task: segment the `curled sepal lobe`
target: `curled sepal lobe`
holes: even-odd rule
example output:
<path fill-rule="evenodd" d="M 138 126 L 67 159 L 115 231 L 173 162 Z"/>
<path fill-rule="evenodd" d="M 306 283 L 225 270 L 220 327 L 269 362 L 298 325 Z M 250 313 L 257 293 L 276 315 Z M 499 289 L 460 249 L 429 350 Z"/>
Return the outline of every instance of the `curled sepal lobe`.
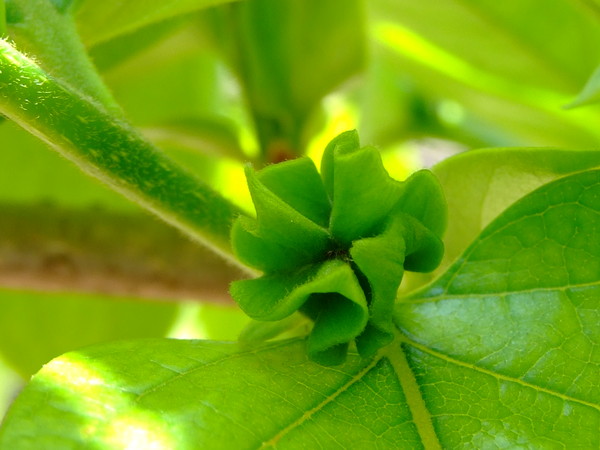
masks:
<path fill-rule="evenodd" d="M 257 219 L 240 217 L 232 229 L 232 243 L 234 250 L 241 261 L 264 272 L 262 277 L 234 282 L 231 287 L 232 296 L 246 313 L 257 321 L 279 321 L 299 310 L 315 323 L 307 341 L 307 350 L 311 359 L 328 366 L 344 362 L 349 344 L 355 342 L 360 355 L 370 356 L 393 339 L 392 308 L 404 271 L 432 271 L 439 263 L 443 253 L 441 238 L 446 222 L 445 201 L 440 187 L 434 176 L 428 171 L 419 171 L 403 183 L 391 178 L 383 166 L 379 152 L 371 147 L 360 148 L 357 132 L 351 131 L 339 136 L 330 143 L 324 152 L 320 175 L 311 159 L 305 157 L 270 166 L 256 173 L 249 167 L 247 171 L 248 184 L 256 209 Z"/>

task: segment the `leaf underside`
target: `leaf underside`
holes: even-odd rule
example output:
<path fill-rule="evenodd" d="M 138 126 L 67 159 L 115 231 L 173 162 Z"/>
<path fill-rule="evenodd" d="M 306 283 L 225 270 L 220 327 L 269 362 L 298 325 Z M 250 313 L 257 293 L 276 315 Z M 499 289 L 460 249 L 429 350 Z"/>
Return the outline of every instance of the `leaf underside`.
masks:
<path fill-rule="evenodd" d="M 345 365 L 327 368 L 306 360 L 303 340 L 279 341 L 259 347 L 200 341 L 146 340 L 106 344 L 61 356 L 47 365 L 17 399 L 0 433 L 0 448 L 28 448 L 33 441 L 40 448 L 63 448 L 82 444 L 100 448 L 113 448 L 136 437 L 141 444 L 183 448 L 300 448 L 320 446 L 326 448 L 414 448 L 440 446 L 444 448 L 521 447 L 534 448 L 598 448 L 600 420 L 599 368 L 600 230 L 600 171 L 589 171 L 556 180 L 523 198 L 492 223 L 450 270 L 435 283 L 397 304 L 395 320 L 401 332 L 395 341 L 369 360 L 351 353 Z"/>

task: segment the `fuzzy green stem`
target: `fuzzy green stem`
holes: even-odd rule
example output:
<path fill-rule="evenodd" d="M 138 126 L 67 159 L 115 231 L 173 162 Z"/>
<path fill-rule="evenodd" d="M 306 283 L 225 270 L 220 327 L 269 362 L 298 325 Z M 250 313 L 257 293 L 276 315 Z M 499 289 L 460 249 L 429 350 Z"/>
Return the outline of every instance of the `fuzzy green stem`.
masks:
<path fill-rule="evenodd" d="M 97 100 L 111 113 L 117 115 L 123 115 L 120 107 L 96 70 L 79 37 L 73 17 L 64 9 L 69 7 L 70 2 L 54 2 L 46 0 L 17 0 L 12 2 L 13 15 L 18 16 L 12 18 L 17 22 L 7 24 L 7 36 L 16 43 L 16 47 L 25 54 L 34 55 L 38 64 L 48 73 L 68 84 L 71 88 Z"/>
<path fill-rule="evenodd" d="M 194 238 L 234 261 L 229 242 L 229 233 L 232 222 L 241 213 L 239 209 L 175 163 L 146 141 L 127 123 L 108 114 L 105 109 L 94 101 L 75 92 L 47 74 L 36 64 L 4 40 L 0 40 L 0 112 L 43 140 L 62 155 L 76 163 L 83 171 L 101 180 L 133 201 L 141 205 Z"/>

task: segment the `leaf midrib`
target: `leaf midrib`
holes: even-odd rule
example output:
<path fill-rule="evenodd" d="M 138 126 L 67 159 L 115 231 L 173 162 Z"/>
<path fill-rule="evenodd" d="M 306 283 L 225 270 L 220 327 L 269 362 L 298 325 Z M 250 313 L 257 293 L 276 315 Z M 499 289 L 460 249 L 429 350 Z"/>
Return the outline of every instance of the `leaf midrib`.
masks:
<path fill-rule="evenodd" d="M 377 365 L 382 358 L 378 357 L 373 359 L 369 364 L 365 366 L 359 371 L 349 380 L 330 394 L 322 401 L 320 403 L 309 410 L 304 412 L 301 416 L 267 440 L 262 443 L 258 449 L 263 449 L 276 446 L 278 441 L 283 437 L 300 426 L 309 419 L 316 413 L 323 409 L 327 405 L 334 401 L 337 397 L 349 389 L 354 384 L 359 381 L 371 370 Z"/>
<path fill-rule="evenodd" d="M 396 376 L 405 396 L 412 418 L 425 450 L 434 449 L 443 449 L 433 426 L 431 414 L 420 391 L 418 383 L 408 362 L 404 351 L 398 343 L 396 345 L 392 344 L 385 348 L 386 356 L 390 362 Z"/>
<path fill-rule="evenodd" d="M 217 357 L 216 359 L 206 362 L 201 362 L 199 364 L 181 372 L 176 372 L 171 376 L 154 385 L 149 387 L 145 390 L 137 395 L 134 401 L 135 403 L 139 403 L 144 397 L 155 392 L 160 389 L 181 378 L 189 376 L 195 372 L 220 363 L 254 354 L 258 354 L 266 351 L 270 351 L 277 348 L 286 346 L 291 344 L 289 340 L 284 340 L 276 344 L 265 346 L 260 348 L 250 349 L 246 351 L 232 353 L 222 357 Z M 167 368 L 164 364 L 162 367 Z M 157 363 L 155 360 L 151 362 Z"/>
<path fill-rule="evenodd" d="M 594 409 L 600 411 L 600 405 L 557 392 L 551 389 L 536 385 L 521 379 L 498 373 L 480 366 L 456 359 L 448 355 L 434 350 L 407 337 L 403 334 L 400 340 L 403 344 L 411 346 L 434 357 L 442 360 L 448 363 L 472 370 L 495 378 L 499 380 L 515 383 L 521 386 L 559 398 L 564 401 L 577 403 Z"/>
<path fill-rule="evenodd" d="M 492 291 L 477 293 L 471 293 L 457 294 L 445 291 L 443 293 L 429 297 L 425 297 L 426 293 L 418 293 L 399 300 L 397 305 L 407 305 L 438 302 L 446 300 L 486 298 L 495 297 L 502 297 L 512 295 L 531 294 L 535 294 L 543 292 L 565 292 L 572 289 L 591 287 L 600 287 L 600 280 L 587 283 L 572 284 L 560 286 L 543 288 L 535 288 L 520 290 L 509 290 L 496 292 Z M 430 290 L 431 288 L 426 289 Z"/>

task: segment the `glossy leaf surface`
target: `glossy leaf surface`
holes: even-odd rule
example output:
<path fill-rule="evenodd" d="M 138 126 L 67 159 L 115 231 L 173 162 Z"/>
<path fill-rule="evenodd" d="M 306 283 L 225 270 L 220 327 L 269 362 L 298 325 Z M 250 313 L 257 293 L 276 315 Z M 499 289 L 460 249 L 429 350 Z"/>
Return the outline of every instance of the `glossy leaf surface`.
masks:
<path fill-rule="evenodd" d="M 527 443 L 535 447 L 558 445 L 593 448 L 599 445 L 600 397 L 597 387 L 600 380 L 600 355 L 597 350 L 600 336 L 600 171 L 589 171 L 563 178 L 542 187 L 516 203 L 487 227 L 476 241 L 440 279 L 396 305 L 396 325 L 419 345 L 407 355 L 420 383 L 436 429 L 449 438 L 448 445 L 452 447 L 470 442 L 476 447 L 482 445 L 484 436 L 509 444 Z M 455 430 L 473 429 L 469 437 Z"/>
<path fill-rule="evenodd" d="M 32 441 L 48 450 L 83 443 L 101 448 L 127 444 L 133 434 L 140 434 L 140 443 L 175 448 L 212 448 L 216 449 L 273 447 L 292 448 L 306 444 L 349 447 L 356 445 L 368 446 L 376 439 L 383 448 L 393 448 L 400 443 L 410 446 L 419 445 L 419 438 L 392 365 L 387 358 L 366 361 L 354 356 L 343 366 L 331 369 L 307 362 L 301 341 L 283 341 L 263 348 L 241 351 L 237 345 L 187 341 L 150 340 L 115 344 L 66 355 L 46 366 L 8 417 L 0 437 L 0 447 L 18 449 Z M 32 412 L 26 405 L 36 410 L 36 420 L 25 427 L 18 426 Z M 34 406 L 40 396 L 49 395 L 57 400 Z M 61 432 L 40 437 L 38 427 Z M 121 365 L 126 359 L 131 363 L 127 369 Z M 74 373 L 76 378 L 69 379 L 67 372 Z M 72 382 L 80 387 L 73 390 Z"/>
<path fill-rule="evenodd" d="M 555 149 L 531 149 L 487 149 L 471 151 L 446 160 L 433 167 L 432 171 L 438 178 L 446 195 L 449 206 L 448 229 L 444 236 L 445 254 L 440 269 L 445 270 L 473 241 L 485 227 L 515 201 L 544 184 L 566 175 L 600 166 L 600 151 L 582 151 Z"/>

